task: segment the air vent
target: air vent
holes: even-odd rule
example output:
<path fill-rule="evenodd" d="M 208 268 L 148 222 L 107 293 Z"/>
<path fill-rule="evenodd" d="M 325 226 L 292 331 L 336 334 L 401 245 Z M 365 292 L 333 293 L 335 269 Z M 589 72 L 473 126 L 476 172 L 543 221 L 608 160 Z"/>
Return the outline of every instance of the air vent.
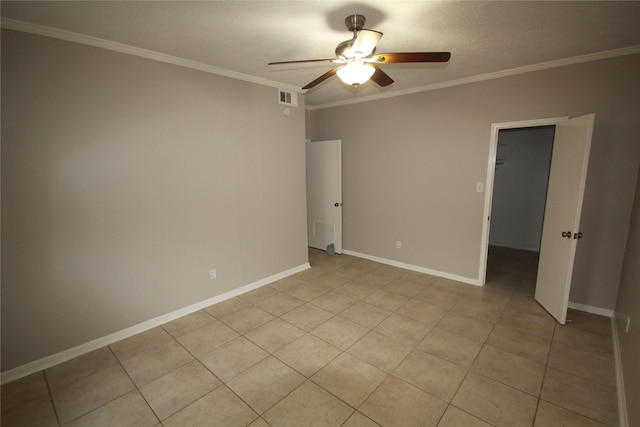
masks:
<path fill-rule="evenodd" d="M 297 95 L 299 95 L 295 92 L 291 92 L 280 89 L 278 91 L 279 103 L 282 104 L 297 107 L 298 105 L 298 99 Z"/>

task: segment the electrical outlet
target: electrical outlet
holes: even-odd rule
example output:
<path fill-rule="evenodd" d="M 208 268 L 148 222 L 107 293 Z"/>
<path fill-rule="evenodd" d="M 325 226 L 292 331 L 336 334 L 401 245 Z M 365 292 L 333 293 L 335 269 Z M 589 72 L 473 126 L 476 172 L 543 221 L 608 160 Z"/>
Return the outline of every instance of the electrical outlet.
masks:
<path fill-rule="evenodd" d="M 401 248 L 402 244 L 403 243 L 399 240 L 397 240 L 396 243 L 396 248 L 399 249 Z"/>
<path fill-rule="evenodd" d="M 629 331 L 631 321 L 630 316 L 627 316 L 626 326 L 625 329 L 625 333 L 628 333 Z"/>
<path fill-rule="evenodd" d="M 217 278 L 217 271 L 216 269 L 212 269 L 209 271 L 210 277 L 210 279 L 213 280 Z"/>

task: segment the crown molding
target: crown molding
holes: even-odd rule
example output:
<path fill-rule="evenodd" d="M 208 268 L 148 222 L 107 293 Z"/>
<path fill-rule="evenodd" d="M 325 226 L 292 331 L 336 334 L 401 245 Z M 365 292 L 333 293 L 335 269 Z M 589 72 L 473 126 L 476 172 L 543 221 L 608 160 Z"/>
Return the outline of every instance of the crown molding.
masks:
<path fill-rule="evenodd" d="M 299 87 L 256 77 L 186 59 L 128 45 L 64 30 L 7 18 L 1 18 L 0 25 L 3 28 L 30 33 L 87 45 L 119 52 L 209 73 L 219 75 L 266 86 L 284 89 L 303 94 L 308 93 Z M 581 63 L 588 62 L 640 53 L 640 45 L 578 56 L 485 74 L 381 94 L 316 105 L 308 105 L 304 108 L 310 111 L 390 98 L 489 80 Z"/>
<path fill-rule="evenodd" d="M 298 87 L 256 77 L 190 60 L 124 44 L 55 28 L 2 17 L 0 24 L 2 28 L 34 34 L 58 39 L 105 49 L 179 66 L 257 84 L 271 87 L 284 89 L 299 93 L 305 93 Z"/>
<path fill-rule="evenodd" d="M 305 109 L 310 111 L 315 110 L 372 101 L 439 89 L 506 77 L 521 74 L 576 64 L 635 54 L 640 54 L 640 46 L 629 47 L 589 54 L 521 67 L 475 76 L 443 82 L 402 90 L 381 94 L 323 104 L 313 105 L 307 105 Z"/>

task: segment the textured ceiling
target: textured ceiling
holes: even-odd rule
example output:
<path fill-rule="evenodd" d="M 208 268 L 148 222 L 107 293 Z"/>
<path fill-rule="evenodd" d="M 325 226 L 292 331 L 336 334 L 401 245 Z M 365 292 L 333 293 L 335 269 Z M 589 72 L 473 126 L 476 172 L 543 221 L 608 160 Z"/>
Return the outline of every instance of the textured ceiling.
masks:
<path fill-rule="evenodd" d="M 448 64 L 394 64 L 381 66 L 396 82 L 382 89 L 370 81 L 356 89 L 343 84 L 334 77 L 307 92 L 306 105 L 315 106 L 415 89 L 558 60 L 625 48 L 640 52 L 640 2 L 518 1 L 487 2 L 483 1 L 372 1 L 368 2 L 314 1 L 186 1 L 164 2 L 149 1 L 133 2 L 69 1 L 21 2 L 1 1 L 2 17 L 64 30 L 154 51 L 288 86 L 301 87 L 330 69 L 331 63 L 267 66 L 267 62 L 303 59 L 332 58 L 337 44 L 351 37 L 344 24 L 346 15 L 357 13 L 368 17 L 365 27 L 385 33 L 377 48 L 378 53 L 402 51 L 450 51 L 453 57 Z"/>

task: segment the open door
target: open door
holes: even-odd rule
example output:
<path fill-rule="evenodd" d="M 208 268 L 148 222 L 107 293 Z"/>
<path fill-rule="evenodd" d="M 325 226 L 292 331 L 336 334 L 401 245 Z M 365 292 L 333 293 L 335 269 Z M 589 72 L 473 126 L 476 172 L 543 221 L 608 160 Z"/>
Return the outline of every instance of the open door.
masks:
<path fill-rule="evenodd" d="M 342 253 L 342 173 L 341 150 L 341 140 L 309 142 L 306 145 L 307 207 L 308 242 L 309 247 L 326 250 L 329 244 L 334 244 L 335 253 Z"/>
<path fill-rule="evenodd" d="M 556 124 L 554 143 L 551 164 L 536 285 L 535 298 L 560 324 L 565 324 L 576 249 L 579 239 L 583 236 L 579 228 L 595 114 L 590 114 L 561 122 Z"/>

